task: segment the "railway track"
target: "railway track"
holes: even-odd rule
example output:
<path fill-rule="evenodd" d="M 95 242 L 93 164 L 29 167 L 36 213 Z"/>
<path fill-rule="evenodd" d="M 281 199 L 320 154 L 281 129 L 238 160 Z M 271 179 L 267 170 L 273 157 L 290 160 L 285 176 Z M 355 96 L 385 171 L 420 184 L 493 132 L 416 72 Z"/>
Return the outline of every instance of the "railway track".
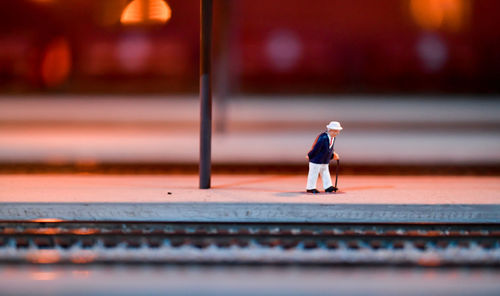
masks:
<path fill-rule="evenodd" d="M 312 265 L 392 265 L 415 266 L 477 266 L 500 267 L 500 224 L 404 224 L 394 223 L 360 224 L 352 223 L 340 224 L 254 223 L 158 223 L 134 222 L 18 222 L 0 222 L 0 263 L 61 264 L 88 264 L 111 263 L 151 264 L 232 264 L 279 265 L 283 264 Z"/>

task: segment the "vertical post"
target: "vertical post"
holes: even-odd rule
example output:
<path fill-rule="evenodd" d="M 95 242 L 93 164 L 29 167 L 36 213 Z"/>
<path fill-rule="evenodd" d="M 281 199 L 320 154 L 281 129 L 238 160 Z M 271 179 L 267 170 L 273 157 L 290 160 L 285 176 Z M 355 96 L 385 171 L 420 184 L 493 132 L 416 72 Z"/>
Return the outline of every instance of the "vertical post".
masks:
<path fill-rule="evenodd" d="M 199 189 L 206 189 L 210 188 L 211 172 L 211 143 L 212 121 L 212 109 L 211 64 L 212 32 L 212 0 L 201 0 L 200 43 L 200 118 L 200 161 L 199 172 L 200 178 Z"/>

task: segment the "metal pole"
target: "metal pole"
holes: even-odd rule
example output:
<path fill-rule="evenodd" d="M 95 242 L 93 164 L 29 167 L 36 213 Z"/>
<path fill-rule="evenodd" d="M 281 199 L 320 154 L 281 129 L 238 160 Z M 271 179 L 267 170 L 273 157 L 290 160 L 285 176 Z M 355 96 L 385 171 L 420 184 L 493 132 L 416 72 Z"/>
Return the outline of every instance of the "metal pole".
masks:
<path fill-rule="evenodd" d="M 211 64 L 212 30 L 212 0 L 201 0 L 200 56 L 200 137 L 200 164 L 199 169 L 200 181 L 199 185 L 200 189 L 206 189 L 210 188 L 211 172 L 211 143 L 212 121 L 212 109 Z"/>

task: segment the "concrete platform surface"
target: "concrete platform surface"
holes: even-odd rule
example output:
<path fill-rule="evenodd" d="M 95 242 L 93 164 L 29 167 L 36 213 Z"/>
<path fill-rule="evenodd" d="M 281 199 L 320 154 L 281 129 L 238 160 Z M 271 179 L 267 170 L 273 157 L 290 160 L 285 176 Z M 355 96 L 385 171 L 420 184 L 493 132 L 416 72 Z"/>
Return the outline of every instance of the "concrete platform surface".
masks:
<path fill-rule="evenodd" d="M 213 189 L 198 190 L 198 177 L 193 175 L 116 176 L 104 175 L 0 175 L 0 220 L 26 220 L 43 219 L 84 220 L 183 221 L 207 222 L 212 221 L 243 222 L 475 222 L 491 222 L 500 223 L 500 177 L 460 177 L 340 176 L 339 183 L 340 192 L 333 194 L 306 194 L 304 189 L 307 176 L 269 175 L 215 175 L 212 180 Z"/>

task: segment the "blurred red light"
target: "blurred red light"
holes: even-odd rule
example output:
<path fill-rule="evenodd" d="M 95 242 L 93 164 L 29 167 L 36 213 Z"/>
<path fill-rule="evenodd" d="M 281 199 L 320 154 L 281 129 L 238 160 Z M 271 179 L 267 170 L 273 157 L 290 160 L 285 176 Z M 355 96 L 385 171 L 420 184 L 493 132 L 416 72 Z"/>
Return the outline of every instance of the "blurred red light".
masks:
<path fill-rule="evenodd" d="M 72 66 L 71 59 L 71 52 L 70 47 L 67 41 L 63 38 L 58 38 L 49 43 L 46 49 L 42 59 L 41 68 L 41 75 L 44 85 L 51 87 L 55 87 L 63 83 L 67 78 L 70 72 Z"/>

